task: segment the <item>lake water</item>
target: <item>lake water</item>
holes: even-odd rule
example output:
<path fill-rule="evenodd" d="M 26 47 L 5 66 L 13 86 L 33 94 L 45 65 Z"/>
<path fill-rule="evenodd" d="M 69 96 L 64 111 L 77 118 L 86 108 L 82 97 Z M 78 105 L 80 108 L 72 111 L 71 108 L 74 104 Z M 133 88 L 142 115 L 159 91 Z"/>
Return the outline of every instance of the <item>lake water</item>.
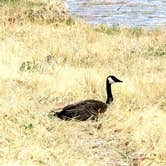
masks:
<path fill-rule="evenodd" d="M 99 24 L 105 24 L 109 26 L 116 25 L 131 27 L 145 27 L 149 28 L 162 27 L 166 27 L 166 0 L 65 0 L 69 10 L 75 18 L 83 18 L 85 21 L 94 25 Z"/>

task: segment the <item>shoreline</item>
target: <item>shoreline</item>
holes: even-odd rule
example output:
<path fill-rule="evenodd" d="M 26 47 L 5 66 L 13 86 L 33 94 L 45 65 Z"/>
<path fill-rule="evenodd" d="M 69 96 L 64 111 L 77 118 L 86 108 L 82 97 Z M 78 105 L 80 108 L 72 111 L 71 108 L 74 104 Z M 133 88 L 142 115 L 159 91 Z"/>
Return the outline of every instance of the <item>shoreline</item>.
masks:
<path fill-rule="evenodd" d="M 0 22 L 4 24 L 12 24 L 16 22 L 17 23 L 23 24 L 24 21 L 25 23 L 28 21 L 35 23 L 35 22 L 40 24 L 44 23 L 47 24 L 61 24 L 65 23 L 70 25 L 74 23 L 75 22 L 81 22 L 90 26 L 95 29 L 104 29 L 109 33 L 108 31 L 110 31 L 113 29 L 124 29 L 140 31 L 142 30 L 145 31 L 152 31 L 163 30 L 166 28 L 164 27 L 149 28 L 139 27 L 130 27 L 126 26 L 114 25 L 110 27 L 104 24 L 93 25 L 85 22 L 83 19 L 79 18 L 73 19 L 73 17 L 68 9 L 66 2 L 56 1 L 50 3 L 43 0 L 38 0 L 37 2 L 33 0 L 31 0 L 30 2 L 29 0 L 29 5 L 26 5 L 26 1 L 21 3 L 15 2 L 17 3 L 6 3 L 8 5 L 4 7 L 0 5 L 0 7 L 3 12 L 1 13 L 1 17 Z M 19 7 L 21 12 L 18 12 L 18 10 L 14 12 L 15 7 Z M 4 3 L 6 2 L 1 2 L 0 4 L 6 4 Z M 4 16 L 3 13 L 7 13 Z M 20 6 L 24 5 L 23 6 L 23 7 Z"/>

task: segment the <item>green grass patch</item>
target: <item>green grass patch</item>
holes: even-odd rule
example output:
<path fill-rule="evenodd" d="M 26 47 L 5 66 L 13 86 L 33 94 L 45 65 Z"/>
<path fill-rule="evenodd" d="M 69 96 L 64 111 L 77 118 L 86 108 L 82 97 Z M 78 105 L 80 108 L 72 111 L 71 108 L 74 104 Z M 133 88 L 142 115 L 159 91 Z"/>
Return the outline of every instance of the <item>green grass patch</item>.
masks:
<path fill-rule="evenodd" d="M 119 26 L 115 26 L 109 27 L 103 24 L 102 24 L 98 26 L 94 29 L 98 32 L 100 32 L 105 33 L 109 35 L 115 34 L 120 32 L 120 27 Z"/>

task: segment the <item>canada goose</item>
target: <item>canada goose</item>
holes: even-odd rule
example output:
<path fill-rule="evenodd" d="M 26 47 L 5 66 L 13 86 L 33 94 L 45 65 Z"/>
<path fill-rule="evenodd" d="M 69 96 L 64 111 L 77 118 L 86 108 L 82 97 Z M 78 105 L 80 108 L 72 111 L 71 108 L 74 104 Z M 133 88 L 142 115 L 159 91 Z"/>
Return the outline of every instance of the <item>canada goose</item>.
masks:
<path fill-rule="evenodd" d="M 62 109 L 60 112 L 54 112 L 54 109 L 52 112 L 54 117 L 55 116 L 56 116 L 61 119 L 65 120 L 69 120 L 74 119 L 82 121 L 89 119 L 90 119 L 94 120 L 98 118 L 98 114 L 103 113 L 106 111 L 108 104 L 109 104 L 113 101 L 113 97 L 111 89 L 111 85 L 114 83 L 118 82 L 122 82 L 122 81 L 118 79 L 114 76 L 111 75 L 107 77 L 106 82 L 106 88 L 107 96 L 106 103 L 102 102 L 103 101 L 93 100 L 93 99 L 81 101 L 77 103 L 68 105 L 63 108 Z"/>

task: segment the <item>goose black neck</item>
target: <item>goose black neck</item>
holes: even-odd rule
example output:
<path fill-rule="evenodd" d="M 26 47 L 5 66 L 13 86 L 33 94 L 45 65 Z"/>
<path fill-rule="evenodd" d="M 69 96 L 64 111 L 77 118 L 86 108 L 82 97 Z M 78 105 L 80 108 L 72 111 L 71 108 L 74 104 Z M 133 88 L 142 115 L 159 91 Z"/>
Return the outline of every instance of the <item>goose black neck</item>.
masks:
<path fill-rule="evenodd" d="M 107 79 L 106 83 L 106 87 L 107 97 L 106 104 L 110 104 L 113 100 L 112 90 L 111 89 L 111 85 Z"/>

